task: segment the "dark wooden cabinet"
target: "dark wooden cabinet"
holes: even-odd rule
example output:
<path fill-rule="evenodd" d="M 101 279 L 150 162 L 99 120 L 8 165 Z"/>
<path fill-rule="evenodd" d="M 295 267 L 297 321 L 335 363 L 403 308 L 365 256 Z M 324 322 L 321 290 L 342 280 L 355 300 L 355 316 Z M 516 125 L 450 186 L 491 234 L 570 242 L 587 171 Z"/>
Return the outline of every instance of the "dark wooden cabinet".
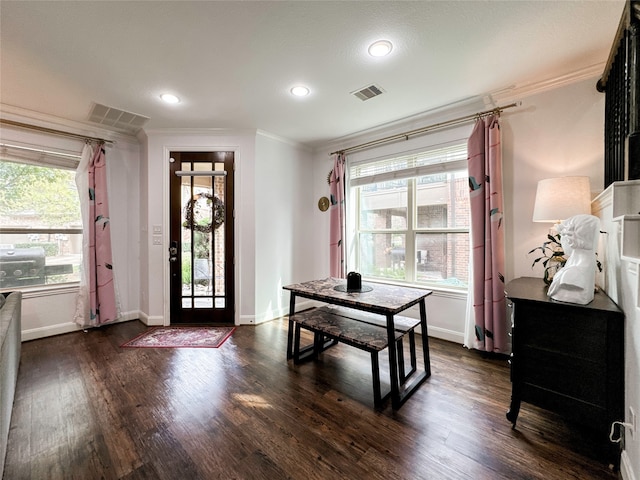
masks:
<path fill-rule="evenodd" d="M 624 315 L 617 305 L 601 291 L 596 294 L 594 300 L 587 305 L 581 305 L 558 302 L 547 297 L 547 288 L 541 278 L 522 277 L 509 282 L 506 287 L 506 295 L 510 302 L 512 310 L 512 349 L 511 366 L 512 398 L 507 417 L 515 426 L 522 401 L 527 402 L 557 413 L 568 420 L 595 430 L 608 444 L 608 436 L 612 422 L 624 420 Z"/>

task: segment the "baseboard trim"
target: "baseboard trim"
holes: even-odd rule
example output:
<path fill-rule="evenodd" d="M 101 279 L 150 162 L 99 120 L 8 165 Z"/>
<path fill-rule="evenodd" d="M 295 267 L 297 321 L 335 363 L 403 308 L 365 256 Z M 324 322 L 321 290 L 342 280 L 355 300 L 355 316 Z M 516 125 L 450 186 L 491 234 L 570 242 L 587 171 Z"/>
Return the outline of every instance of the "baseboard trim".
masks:
<path fill-rule="evenodd" d="M 241 325 L 254 325 L 257 323 L 256 321 L 256 317 L 253 315 L 240 315 L 238 319 L 238 324 Z"/>
<path fill-rule="evenodd" d="M 26 330 L 23 330 L 21 334 L 21 340 L 22 342 L 68 333 L 82 330 L 82 327 L 73 322 L 68 322 L 64 323 L 43 327 Z"/>
<path fill-rule="evenodd" d="M 238 321 L 238 325 L 257 325 L 282 317 L 286 314 L 282 313 L 278 314 L 277 312 L 271 312 L 271 314 L 267 314 L 259 316 L 251 315 L 243 315 L 239 317 Z"/>
<path fill-rule="evenodd" d="M 275 319 L 284 317 L 288 315 L 289 311 L 288 307 L 282 308 L 276 311 L 272 311 L 259 315 L 241 315 L 238 320 L 238 325 L 256 325 L 274 320 Z M 299 299 L 296 303 L 296 311 L 300 311 L 308 309 L 314 306 L 324 305 L 322 303 L 310 300 L 305 300 Z"/>
<path fill-rule="evenodd" d="M 634 474 L 628 454 L 626 450 L 623 450 L 621 454 L 620 467 L 620 474 L 623 480 L 637 480 L 638 477 Z"/>
<path fill-rule="evenodd" d="M 131 311 L 133 312 L 128 312 L 122 313 L 120 318 L 117 322 L 121 322 L 139 319 L 139 311 Z"/>
<path fill-rule="evenodd" d="M 23 342 L 63 334 L 79 331 L 85 329 L 74 322 L 66 322 L 58 324 L 42 327 L 24 330 L 21 333 L 21 341 Z M 134 320 L 139 318 L 139 312 L 135 311 L 136 312 L 126 312 L 122 314 L 120 318 L 112 323 L 119 323 Z"/>
<path fill-rule="evenodd" d="M 428 325 L 428 336 L 448 341 L 462 345 L 464 342 L 464 333 L 438 327 Z M 421 329 L 417 329 L 418 332 Z"/>
<path fill-rule="evenodd" d="M 164 316 L 150 316 L 145 313 L 140 311 L 137 317 L 143 323 L 147 326 L 164 326 Z"/>

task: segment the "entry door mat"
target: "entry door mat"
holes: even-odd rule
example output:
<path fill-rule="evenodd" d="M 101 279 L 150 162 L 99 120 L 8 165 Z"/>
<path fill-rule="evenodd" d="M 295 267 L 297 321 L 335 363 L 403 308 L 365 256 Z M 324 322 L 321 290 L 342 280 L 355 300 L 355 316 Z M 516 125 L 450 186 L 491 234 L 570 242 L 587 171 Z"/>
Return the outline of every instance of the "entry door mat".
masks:
<path fill-rule="evenodd" d="M 235 327 L 181 327 L 153 327 L 144 332 L 133 339 L 121 345 L 121 348 L 218 348 L 230 337 L 235 330 Z"/>

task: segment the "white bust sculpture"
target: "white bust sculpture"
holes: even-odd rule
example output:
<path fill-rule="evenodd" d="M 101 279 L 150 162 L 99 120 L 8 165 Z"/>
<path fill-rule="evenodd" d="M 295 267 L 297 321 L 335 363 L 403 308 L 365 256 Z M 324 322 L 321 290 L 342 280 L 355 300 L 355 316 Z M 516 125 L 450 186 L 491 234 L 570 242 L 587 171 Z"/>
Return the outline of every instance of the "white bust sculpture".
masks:
<path fill-rule="evenodd" d="M 591 302 L 594 297 L 596 262 L 595 252 L 597 237 L 599 230 L 599 219 L 591 215 L 582 214 L 570 217 L 557 226 L 558 232 L 561 237 L 561 242 L 565 255 L 569 256 L 565 266 L 556 273 L 548 290 L 548 296 L 555 300 L 585 305 Z"/>

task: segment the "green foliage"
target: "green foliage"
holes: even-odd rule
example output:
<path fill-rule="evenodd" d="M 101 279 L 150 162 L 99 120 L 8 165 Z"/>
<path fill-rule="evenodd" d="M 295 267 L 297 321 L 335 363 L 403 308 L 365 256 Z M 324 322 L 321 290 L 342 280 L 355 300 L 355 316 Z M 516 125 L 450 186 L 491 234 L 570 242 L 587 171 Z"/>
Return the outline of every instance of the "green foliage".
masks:
<path fill-rule="evenodd" d="M 15 244 L 15 248 L 31 248 L 38 247 L 43 248 L 46 256 L 58 256 L 59 250 L 57 242 L 35 242 L 33 243 L 21 243 Z"/>
<path fill-rule="evenodd" d="M 531 266 L 532 269 L 536 264 L 540 262 L 544 268 L 544 274 L 543 279 L 545 283 L 550 284 L 554 273 L 561 268 L 565 266 L 567 259 L 561 243 L 561 235 L 557 232 L 555 235 L 547 234 L 547 240 L 542 245 L 531 250 L 527 254 L 531 254 L 539 250 L 539 256 L 535 258 Z M 600 261 L 596 259 L 596 265 L 599 271 L 602 272 L 602 265 Z"/>
<path fill-rule="evenodd" d="M 183 261 L 182 266 L 182 283 L 185 284 L 190 285 L 191 283 L 191 275 L 192 273 L 191 264 Z"/>
<path fill-rule="evenodd" d="M 58 284 L 67 283 L 73 280 L 70 278 L 73 277 L 69 274 L 61 274 L 59 275 L 50 275 L 46 277 L 46 284 Z"/>
<path fill-rule="evenodd" d="M 555 262 L 559 263 L 561 268 L 566 263 L 567 259 L 564 255 L 564 252 L 561 243 L 561 237 L 559 233 L 554 235 L 548 234 L 547 239 L 542 245 L 533 249 L 528 252 L 529 255 L 539 250 L 540 256 L 535 258 L 531 266 L 532 269 L 538 262 L 542 262 L 543 267 L 548 268 L 550 267 L 549 262 Z"/>
<path fill-rule="evenodd" d="M 210 255 L 210 234 L 197 231 L 194 231 L 194 254 L 195 258 L 204 259 L 208 259 Z"/>
<path fill-rule="evenodd" d="M 405 268 L 377 268 L 376 271 L 375 276 L 393 279 L 401 280 L 405 280 Z"/>
<path fill-rule="evenodd" d="M 30 212 L 38 218 L 41 225 L 50 227 L 57 226 L 65 226 L 71 223 L 77 223 L 80 217 L 80 206 L 73 171 L 4 161 L 0 161 L 0 214 L 6 215 L 24 212 Z"/>

